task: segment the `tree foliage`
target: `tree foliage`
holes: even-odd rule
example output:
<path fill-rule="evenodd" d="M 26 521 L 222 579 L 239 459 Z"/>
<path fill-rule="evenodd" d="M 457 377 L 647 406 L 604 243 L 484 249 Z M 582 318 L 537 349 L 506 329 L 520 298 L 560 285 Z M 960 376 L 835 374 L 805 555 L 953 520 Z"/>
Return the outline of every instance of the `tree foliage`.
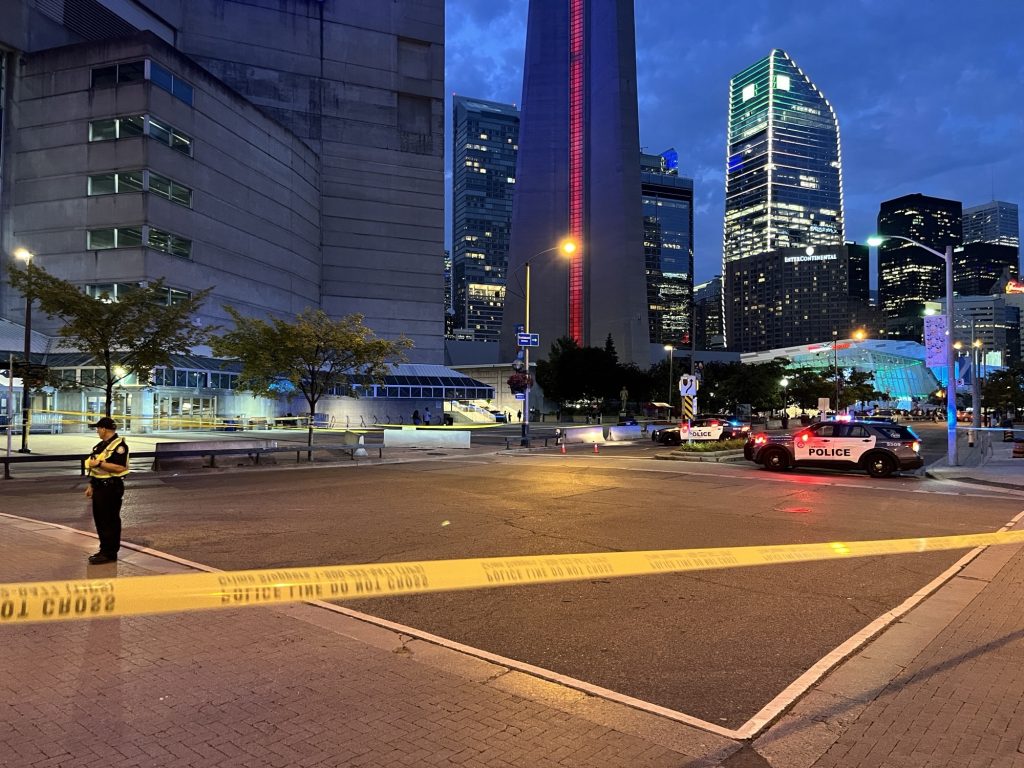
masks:
<path fill-rule="evenodd" d="M 572 403 L 581 401 L 602 403 L 608 399 L 616 398 L 624 380 L 623 369 L 618 363 L 616 353 L 609 337 L 604 348 L 594 347 L 581 347 L 570 337 L 562 337 L 553 343 L 547 359 L 538 361 L 536 377 L 547 398 L 559 404 L 560 408 Z"/>
<path fill-rule="evenodd" d="M 413 345 L 409 339 L 388 340 L 379 338 L 364 324 L 362 315 L 354 314 L 335 320 L 319 309 L 307 309 L 293 321 L 276 318 L 267 321 L 244 316 L 233 307 L 225 307 L 234 321 L 234 328 L 213 341 L 213 348 L 216 354 L 239 359 L 242 365 L 237 387 L 259 395 L 274 397 L 281 393 L 281 382 L 287 382 L 305 397 L 312 417 L 320 399 L 332 390 L 347 390 L 354 396 L 351 384 L 358 383 L 381 382 L 391 363 L 405 361 L 405 351 Z M 312 418 L 309 427 L 309 444 L 312 444 Z"/>
<path fill-rule="evenodd" d="M 1007 413 L 1014 414 L 1024 408 L 1024 365 L 1018 363 L 1004 370 L 991 372 L 985 377 L 982 387 L 982 401 L 986 407 Z"/>
<path fill-rule="evenodd" d="M 44 313 L 62 323 L 58 334 L 68 345 L 91 355 L 102 370 L 101 385 L 105 394 L 105 414 L 111 416 L 113 388 L 132 374 L 142 383 L 148 382 L 154 367 L 168 364 L 172 354 L 188 354 L 194 346 L 205 344 L 214 329 L 194 325 L 193 317 L 207 297 L 211 289 L 196 292 L 188 299 L 172 304 L 167 303 L 167 291 L 163 278 L 119 295 L 116 302 L 103 295 L 99 299 L 88 296 L 75 284 L 56 277 L 30 262 L 25 268 L 10 266 L 9 273 L 10 284 L 24 296 L 33 298 Z"/>

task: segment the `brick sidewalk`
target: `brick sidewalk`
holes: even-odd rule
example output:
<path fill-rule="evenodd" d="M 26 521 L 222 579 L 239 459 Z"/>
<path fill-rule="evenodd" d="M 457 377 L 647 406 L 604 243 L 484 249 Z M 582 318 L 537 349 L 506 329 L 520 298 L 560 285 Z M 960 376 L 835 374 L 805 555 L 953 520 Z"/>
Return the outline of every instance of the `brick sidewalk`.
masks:
<path fill-rule="evenodd" d="M 695 729 L 312 606 L 297 606 L 111 619 L 49 625 L 0 626 L 4 656 L 0 688 L 0 766 L 31 768 L 78 766 L 217 766 L 472 766 L 540 768 L 559 766 L 687 767 L 712 766 L 737 749 L 736 743 Z M 0 582 L 106 576 L 188 571 L 187 567 L 125 548 L 117 566 L 86 566 L 85 557 L 97 547 L 94 539 L 75 531 L 0 516 Z"/>

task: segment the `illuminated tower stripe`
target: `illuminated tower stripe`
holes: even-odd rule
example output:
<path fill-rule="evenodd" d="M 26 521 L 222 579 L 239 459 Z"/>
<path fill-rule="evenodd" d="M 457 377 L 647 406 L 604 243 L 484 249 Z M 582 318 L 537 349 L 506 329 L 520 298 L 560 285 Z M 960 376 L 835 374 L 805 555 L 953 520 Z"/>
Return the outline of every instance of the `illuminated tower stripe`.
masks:
<path fill-rule="evenodd" d="M 584 281 L 583 258 L 587 248 L 584 238 L 585 110 L 585 0 L 569 0 L 569 137 L 568 145 L 569 197 L 569 235 L 578 246 L 572 257 L 569 268 L 568 307 L 568 335 L 580 345 L 584 345 Z"/>

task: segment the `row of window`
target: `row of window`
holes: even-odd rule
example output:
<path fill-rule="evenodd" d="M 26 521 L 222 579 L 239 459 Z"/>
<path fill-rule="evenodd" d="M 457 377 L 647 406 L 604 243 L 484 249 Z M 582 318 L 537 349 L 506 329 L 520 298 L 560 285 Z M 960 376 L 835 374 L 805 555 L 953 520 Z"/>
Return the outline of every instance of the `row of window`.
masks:
<path fill-rule="evenodd" d="M 192 208 L 192 190 L 160 174 L 145 170 L 114 172 L 92 175 L 88 179 L 88 195 L 92 196 L 147 191 L 160 196 L 185 207 Z"/>
<path fill-rule="evenodd" d="M 144 246 L 186 259 L 191 258 L 192 241 L 174 234 L 145 225 L 134 227 L 123 227 L 95 229 L 87 231 L 87 250 L 98 250 Z"/>
<path fill-rule="evenodd" d="M 152 386 L 192 388 L 237 389 L 238 375 L 233 373 L 201 371 L 159 367 L 154 369 L 151 381 Z"/>
<path fill-rule="evenodd" d="M 85 293 L 95 299 L 110 303 L 116 303 L 127 294 L 140 288 L 142 284 L 134 283 L 109 283 L 107 284 L 89 284 L 84 287 Z M 191 299 L 192 293 L 188 291 L 165 287 L 164 292 L 158 299 L 168 305 L 176 305 Z"/>
<path fill-rule="evenodd" d="M 194 91 L 192 86 L 170 71 L 152 60 L 146 59 L 95 68 L 91 71 L 91 83 L 93 88 L 105 88 L 147 80 L 189 105 L 193 105 Z"/>
<path fill-rule="evenodd" d="M 151 116 L 144 114 L 94 120 L 89 123 L 89 142 L 112 140 L 142 136 L 147 136 L 187 155 L 192 156 L 193 140 L 191 136 L 168 124 Z"/>

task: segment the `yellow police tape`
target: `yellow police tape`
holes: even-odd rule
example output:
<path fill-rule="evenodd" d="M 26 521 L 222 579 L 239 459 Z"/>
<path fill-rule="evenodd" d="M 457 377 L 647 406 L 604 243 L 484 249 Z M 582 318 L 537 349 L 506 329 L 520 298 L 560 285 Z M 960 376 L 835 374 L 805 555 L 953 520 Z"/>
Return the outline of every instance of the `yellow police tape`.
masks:
<path fill-rule="evenodd" d="M 504 586 L 514 586 L 791 563 L 972 548 L 981 546 L 1024 543 L 1024 530 L 927 538 L 672 550 L 551 555 L 256 570 L 65 581 L 0 584 L 0 623 L 10 624 L 128 616 L 209 609 L 249 607 L 315 600 L 347 600 Z"/>

